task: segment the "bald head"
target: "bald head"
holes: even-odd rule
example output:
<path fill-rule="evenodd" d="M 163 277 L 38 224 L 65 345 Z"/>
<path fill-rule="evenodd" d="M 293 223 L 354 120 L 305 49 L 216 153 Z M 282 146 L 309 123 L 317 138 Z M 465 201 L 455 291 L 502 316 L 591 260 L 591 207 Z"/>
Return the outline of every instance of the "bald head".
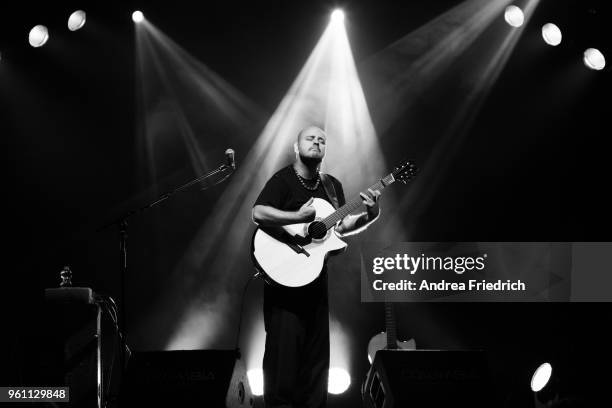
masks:
<path fill-rule="evenodd" d="M 311 135 L 318 137 L 322 137 L 326 139 L 326 132 L 317 126 L 308 126 L 300 131 L 298 134 L 297 138 L 298 144 L 302 137 L 305 137 Z"/>

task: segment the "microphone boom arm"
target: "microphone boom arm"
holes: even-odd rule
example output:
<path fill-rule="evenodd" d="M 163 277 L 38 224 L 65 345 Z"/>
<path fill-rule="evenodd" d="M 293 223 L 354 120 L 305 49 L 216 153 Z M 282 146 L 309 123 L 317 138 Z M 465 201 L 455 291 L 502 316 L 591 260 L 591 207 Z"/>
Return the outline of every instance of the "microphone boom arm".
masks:
<path fill-rule="evenodd" d="M 100 231 L 114 225 L 119 225 L 127 221 L 131 217 L 157 205 L 166 200 L 176 193 L 180 192 L 205 179 L 221 173 L 226 170 L 231 170 L 233 174 L 234 169 L 230 166 L 226 164 L 223 164 L 217 168 L 194 179 L 193 179 L 174 189 L 161 195 L 155 200 L 139 208 L 128 211 L 116 219 L 100 227 L 97 231 Z M 213 185 L 202 188 L 203 191 Z"/>

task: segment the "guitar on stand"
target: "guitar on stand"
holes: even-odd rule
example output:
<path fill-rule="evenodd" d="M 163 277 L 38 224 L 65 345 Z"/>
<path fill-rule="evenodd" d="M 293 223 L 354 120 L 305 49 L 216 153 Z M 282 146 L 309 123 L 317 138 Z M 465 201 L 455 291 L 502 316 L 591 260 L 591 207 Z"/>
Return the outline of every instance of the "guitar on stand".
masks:
<path fill-rule="evenodd" d="M 416 343 L 414 339 L 403 341 L 397 340 L 397 336 L 396 323 L 393 304 L 385 301 L 385 331 L 375 335 L 370 340 L 368 344 L 368 358 L 371 365 L 373 363 L 375 355 L 378 350 L 416 350 Z"/>
<path fill-rule="evenodd" d="M 253 237 L 252 246 L 252 259 L 257 270 L 262 273 L 267 283 L 291 287 L 300 287 L 309 284 L 319 276 L 326 258 L 330 255 L 337 254 L 346 248 L 347 244 L 338 237 L 334 228 L 343 218 L 359 208 L 363 205 L 363 199 L 359 196 L 337 209 L 325 200 L 314 197 L 312 205 L 316 210 L 315 220 L 309 223 L 301 223 L 272 228 L 257 228 Z M 415 176 L 417 169 L 413 162 L 407 161 L 396 168 L 369 188 L 380 191 L 396 181 L 406 184 Z"/>

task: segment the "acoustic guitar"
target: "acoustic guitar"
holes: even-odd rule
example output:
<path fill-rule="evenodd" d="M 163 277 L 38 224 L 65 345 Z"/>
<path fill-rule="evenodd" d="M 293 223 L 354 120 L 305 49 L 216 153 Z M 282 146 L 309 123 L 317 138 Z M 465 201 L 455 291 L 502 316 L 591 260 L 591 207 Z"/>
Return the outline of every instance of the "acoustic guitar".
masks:
<path fill-rule="evenodd" d="M 339 238 L 334 228 L 342 219 L 363 205 L 363 199 L 358 196 L 336 210 L 329 202 L 319 198 L 314 198 L 312 205 L 316 211 L 315 220 L 309 223 L 301 223 L 272 228 L 259 227 L 255 231 L 252 242 L 252 259 L 257 270 L 262 273 L 264 278 L 268 283 L 291 287 L 300 287 L 309 284 L 318 277 L 328 256 L 341 252 L 346 248 L 347 244 Z M 416 175 L 417 168 L 412 161 L 406 161 L 369 188 L 381 191 L 396 181 L 406 184 Z"/>

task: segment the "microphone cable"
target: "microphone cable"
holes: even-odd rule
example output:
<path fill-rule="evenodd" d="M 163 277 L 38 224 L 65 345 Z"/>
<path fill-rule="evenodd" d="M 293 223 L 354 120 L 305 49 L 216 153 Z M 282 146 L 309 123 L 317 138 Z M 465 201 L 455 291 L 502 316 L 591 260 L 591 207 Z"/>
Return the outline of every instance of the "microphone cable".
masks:
<path fill-rule="evenodd" d="M 238 328 L 236 336 L 235 344 L 235 348 L 240 355 L 239 349 L 239 345 L 241 329 L 243 314 L 244 303 L 247 290 L 251 282 L 253 281 L 261 275 L 260 272 L 256 272 L 256 273 L 250 276 L 244 287 L 240 302 L 240 311 L 239 315 Z"/>

